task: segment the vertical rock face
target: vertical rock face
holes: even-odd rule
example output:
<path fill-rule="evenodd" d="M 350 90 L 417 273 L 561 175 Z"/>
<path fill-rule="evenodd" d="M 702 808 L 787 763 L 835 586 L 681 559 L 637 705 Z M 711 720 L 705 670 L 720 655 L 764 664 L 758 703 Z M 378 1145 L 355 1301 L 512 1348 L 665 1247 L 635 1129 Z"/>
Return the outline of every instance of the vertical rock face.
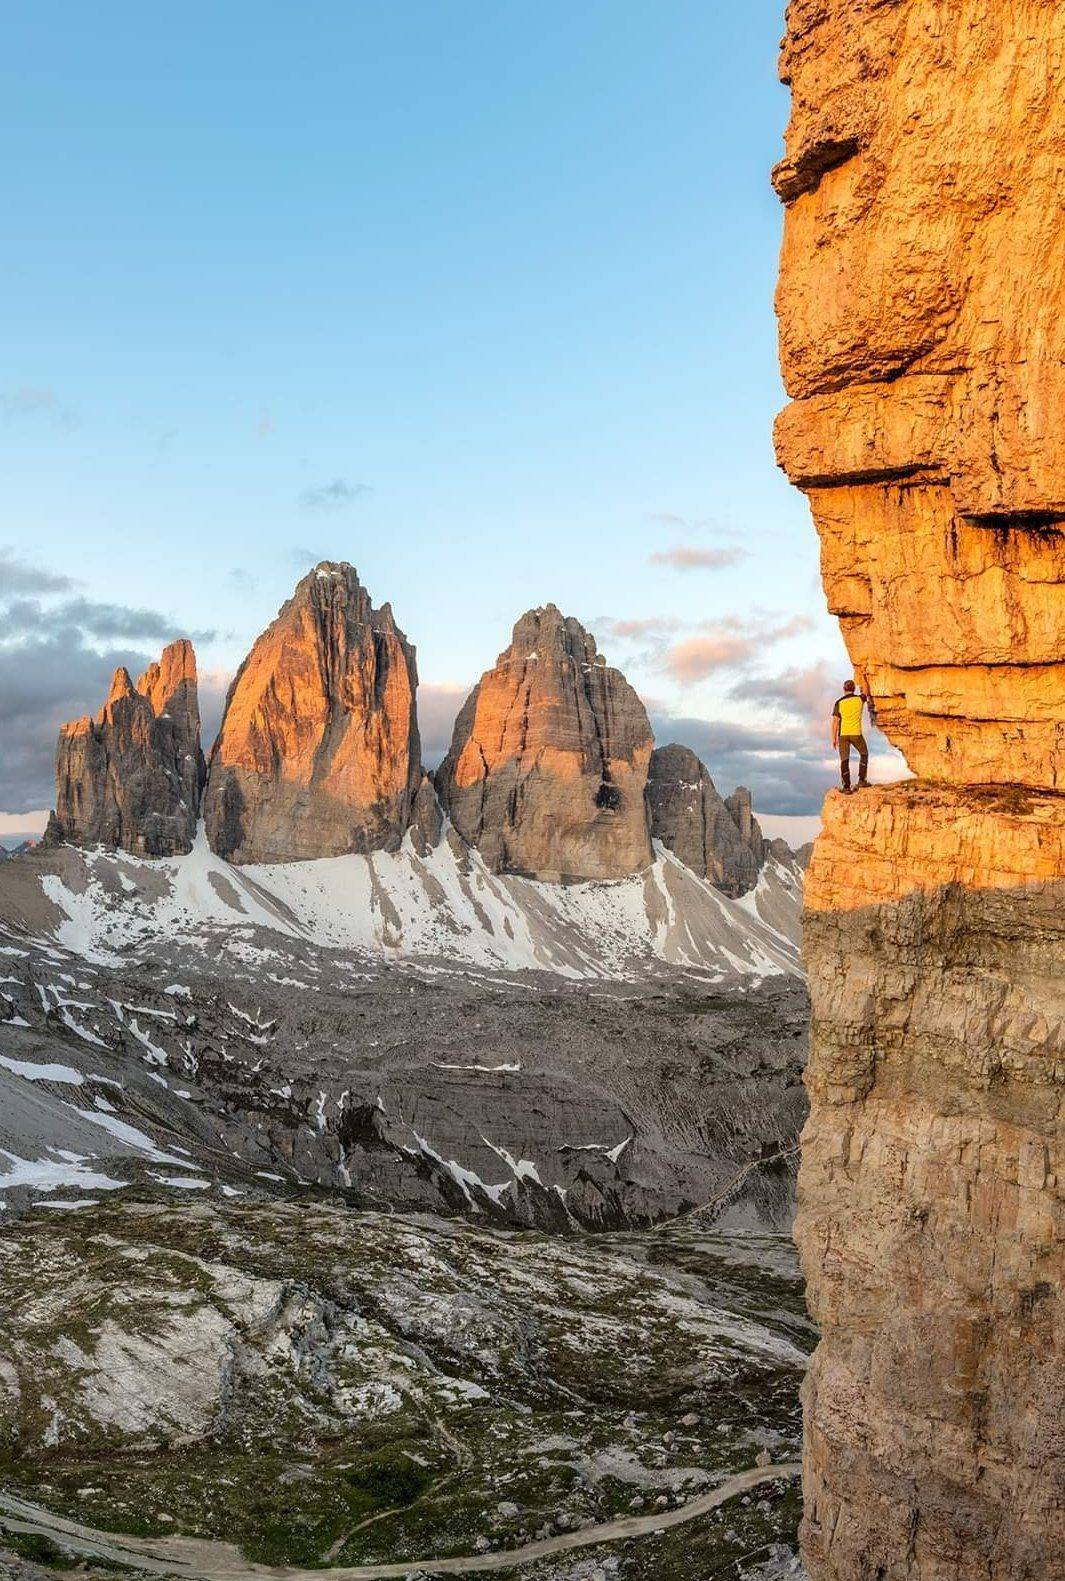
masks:
<path fill-rule="evenodd" d="M 1020 1581 L 1062 1576 L 1065 1550 L 1065 1130 L 1062 1110 L 1065 1002 L 1065 344 L 1062 164 L 1065 153 L 1065 7 L 1040 0 L 796 0 L 789 7 L 782 73 L 792 88 L 792 117 L 776 182 L 787 209 L 778 302 L 783 373 L 794 401 L 777 422 L 779 461 L 809 497 L 821 542 L 824 585 L 854 662 L 869 674 L 883 728 L 905 754 L 917 781 L 829 801 L 807 879 L 805 942 L 814 1018 L 797 1234 L 822 1339 L 806 1385 L 804 1556 L 812 1578 Z"/>
<path fill-rule="evenodd" d="M 760 826 L 753 814 L 750 789 L 740 785 L 729 797 L 725 798 L 725 804 L 744 845 L 750 853 L 756 868 L 759 872 L 766 858 L 766 844 L 763 838 Z"/>
<path fill-rule="evenodd" d="M 730 896 L 738 897 L 754 887 L 765 860 L 765 846 L 757 820 L 752 815 L 749 790 L 741 786 L 729 798 L 720 797 L 706 767 L 692 750 L 672 743 L 652 753 L 648 775 L 647 796 L 653 838 L 661 841 L 683 863 Z"/>
<path fill-rule="evenodd" d="M 1061 123 L 1065 19 L 1059 6 L 1033 1 L 942 0 L 800 0 L 791 6 L 782 69 L 792 88 L 793 112 L 776 184 L 788 205 L 778 298 L 782 366 L 794 403 L 779 419 L 779 452 L 791 477 L 809 492 L 820 531 L 825 589 L 855 661 L 868 671 L 883 723 L 917 774 L 969 783 L 1018 781 L 1061 788 L 1065 686 L 1062 665 L 1062 521 L 1065 511 L 1065 318 L 1062 314 Z"/>
<path fill-rule="evenodd" d="M 398 848 L 405 832 L 421 777 L 419 740 L 415 708 L 417 680 L 414 650 L 396 624 L 389 604 L 375 609 L 351 565 L 323 563 L 310 572 L 251 650 L 230 687 L 220 733 L 212 752 L 203 811 L 211 848 L 234 863 L 281 862 Z"/>
<path fill-rule="evenodd" d="M 457 719 L 450 751 L 437 773 L 437 788 L 454 826 L 495 871 L 508 871 L 554 880 L 619 878 L 650 865 L 651 851 L 644 792 L 653 740 L 645 708 L 618 670 L 607 667 L 592 638 L 578 622 L 551 605 L 524 614 L 514 628 L 512 642 L 471 693 Z"/>
<path fill-rule="evenodd" d="M 115 672 L 107 701 L 95 719 L 87 716 L 62 726 L 56 756 L 56 807 L 49 826 L 49 838 L 117 847 L 140 855 L 163 856 L 190 851 L 195 832 L 203 774 L 195 658 L 191 643 L 183 639 L 168 646 L 135 685 L 124 667 Z"/>

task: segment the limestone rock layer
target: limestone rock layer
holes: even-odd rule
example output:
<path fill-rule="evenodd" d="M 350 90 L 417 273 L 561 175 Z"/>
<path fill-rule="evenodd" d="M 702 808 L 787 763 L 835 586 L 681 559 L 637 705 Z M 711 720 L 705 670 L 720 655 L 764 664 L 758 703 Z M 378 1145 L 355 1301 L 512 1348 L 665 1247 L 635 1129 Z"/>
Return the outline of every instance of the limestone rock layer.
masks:
<path fill-rule="evenodd" d="M 550 605 L 524 614 L 514 628 L 512 641 L 468 698 L 457 718 L 451 748 L 435 777 L 441 799 L 457 832 L 480 851 L 489 868 L 555 880 L 614 879 L 642 870 L 651 863 L 651 849 L 644 793 L 653 738 L 644 705 L 620 673 L 606 664 L 585 628 Z"/>
<path fill-rule="evenodd" d="M 135 684 L 124 667 L 115 672 L 108 698 L 98 714 L 66 723 L 60 731 L 56 759 L 56 803 L 47 838 L 120 848 L 139 855 L 164 856 L 190 851 L 194 837 L 204 770 L 201 748 L 195 656 L 191 643 L 184 639 L 171 643 Z"/>
<path fill-rule="evenodd" d="M 793 0 L 781 70 L 792 91 L 792 116 L 775 184 L 788 205 L 778 295 L 782 368 L 793 403 L 778 420 L 778 456 L 793 480 L 809 492 L 820 534 L 825 588 L 852 657 L 869 674 L 883 727 L 918 774 L 968 783 L 1015 782 L 1063 790 L 1065 690 L 1065 350 L 1063 201 L 1065 197 L 1065 13 L 1047 0 Z"/>
<path fill-rule="evenodd" d="M 220 733 L 212 751 L 203 811 L 211 849 L 235 863 L 282 862 L 398 848 L 409 823 L 412 805 L 421 780 L 420 747 L 415 707 L 417 676 L 414 650 L 396 624 L 389 604 L 376 610 L 351 565 L 323 563 L 303 578 L 275 620 L 257 640 L 230 687 Z"/>
<path fill-rule="evenodd" d="M 805 938 L 813 1023 L 797 1237 L 822 1338 L 806 1387 L 804 1556 L 812 1581 L 1044 1581 L 1065 1575 L 1065 1160 L 1062 1156 L 1065 983 L 1065 322 L 1065 7 L 1042 0 L 792 0 L 781 64 L 793 109 L 775 185 L 787 207 L 778 296 L 782 369 L 792 402 L 777 422 L 778 459 L 809 498 L 820 539 L 824 587 L 854 662 L 868 673 L 882 726 L 905 755 L 917 782 L 830 800 L 807 880 Z"/>
<path fill-rule="evenodd" d="M 813 1014 L 813 1050 L 806 1078 L 812 1111 L 803 1138 L 797 1229 L 811 1308 L 823 1335 L 806 1380 L 804 1557 L 811 1577 L 1032 1581 L 1062 1577 L 1065 1558 L 1065 1324 L 1062 1313 L 1065 1183 L 1065 820 L 1057 797 L 911 783 L 830 799 L 807 879 L 804 942 Z"/>
<path fill-rule="evenodd" d="M 692 750 L 676 744 L 654 749 L 650 760 L 647 795 L 652 836 L 695 872 L 732 897 L 739 897 L 754 887 L 765 860 L 766 849 L 759 825 L 752 812 L 749 790 L 740 786 L 729 798 L 721 798 L 705 765 Z"/>

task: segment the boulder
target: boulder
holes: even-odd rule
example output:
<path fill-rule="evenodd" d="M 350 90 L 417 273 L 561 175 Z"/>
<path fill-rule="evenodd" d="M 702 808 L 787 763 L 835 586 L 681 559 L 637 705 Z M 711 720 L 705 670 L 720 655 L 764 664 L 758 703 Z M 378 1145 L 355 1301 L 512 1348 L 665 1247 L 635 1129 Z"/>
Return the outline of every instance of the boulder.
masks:
<path fill-rule="evenodd" d="M 184 639 L 171 643 L 135 684 L 125 668 L 116 669 L 107 700 L 95 718 L 85 716 L 61 727 L 56 756 L 56 804 L 46 836 L 50 843 L 64 842 L 120 848 L 138 855 L 166 856 L 190 851 L 194 839 L 204 772 L 201 748 L 195 656 L 191 643 Z"/>
<path fill-rule="evenodd" d="M 458 834 L 478 849 L 490 869 L 556 881 L 621 878 L 646 868 L 652 859 L 644 792 L 653 741 L 646 709 L 619 671 L 608 666 L 582 624 L 550 605 L 524 613 L 515 626 L 512 641 L 468 698 L 456 721 L 451 748 L 435 777 L 441 800 Z"/>
<path fill-rule="evenodd" d="M 274 621 L 257 640 L 230 687 L 219 737 L 212 751 L 204 807 L 207 834 L 213 851 L 235 863 L 282 862 L 398 848 L 409 824 L 413 800 L 421 779 L 420 746 L 415 707 L 417 680 L 415 650 L 397 626 L 388 603 L 376 610 L 351 565 L 323 562 L 303 578 Z"/>

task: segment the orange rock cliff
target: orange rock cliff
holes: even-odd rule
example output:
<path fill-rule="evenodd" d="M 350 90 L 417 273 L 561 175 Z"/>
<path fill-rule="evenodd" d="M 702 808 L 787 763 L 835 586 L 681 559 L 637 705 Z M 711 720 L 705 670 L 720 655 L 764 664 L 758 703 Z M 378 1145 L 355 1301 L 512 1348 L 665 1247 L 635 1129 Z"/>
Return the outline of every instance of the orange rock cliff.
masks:
<path fill-rule="evenodd" d="M 806 1383 L 804 1558 L 812 1580 L 1045 1581 L 1065 1575 L 1065 1135 L 1065 532 L 1065 5 L 1037 0 L 792 0 L 781 61 L 793 108 L 775 184 L 787 209 L 778 294 L 782 370 L 792 402 L 777 421 L 778 460 L 809 499 L 820 538 L 824 587 L 856 667 L 868 672 L 883 728 L 904 753 L 916 780 L 846 798 L 830 794 L 808 877 L 805 928 L 813 1026 L 797 1237 L 822 1338 Z"/>
<path fill-rule="evenodd" d="M 376 610 L 350 564 L 322 563 L 302 579 L 269 628 L 258 638 L 230 687 L 220 733 L 212 749 L 204 805 L 205 826 L 212 849 L 236 863 L 287 861 L 398 848 L 409 823 L 412 804 L 422 777 L 416 707 L 417 676 L 414 650 L 397 626 L 389 604 Z"/>

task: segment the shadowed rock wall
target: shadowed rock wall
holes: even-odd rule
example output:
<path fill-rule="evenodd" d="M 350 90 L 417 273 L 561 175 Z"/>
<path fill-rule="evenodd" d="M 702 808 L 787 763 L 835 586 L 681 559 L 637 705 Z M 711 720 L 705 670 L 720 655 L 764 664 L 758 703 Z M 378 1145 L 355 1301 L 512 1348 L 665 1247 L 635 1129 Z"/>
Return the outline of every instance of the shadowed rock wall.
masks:
<path fill-rule="evenodd" d="M 782 367 L 792 402 L 777 422 L 778 459 L 809 498 L 821 542 L 824 587 L 856 666 L 868 671 L 882 724 L 919 779 L 848 798 L 832 793 L 806 882 L 805 950 L 811 985 L 812 1037 L 797 1236 L 822 1337 L 806 1386 L 804 1558 L 814 1580 L 1035 1581 L 1065 1575 L 1065 1252 L 1063 1117 L 1065 994 L 1065 318 L 1060 311 L 1065 270 L 1065 8 L 1044 0 L 794 0 L 781 62 L 793 109 L 776 185 L 787 207 L 778 299 Z"/>
<path fill-rule="evenodd" d="M 765 863 L 766 845 L 751 807 L 750 791 L 741 786 L 727 798 L 721 798 L 705 765 L 690 748 L 672 744 L 652 751 L 646 793 L 653 838 L 662 842 L 681 862 L 734 898 L 753 888 Z"/>
<path fill-rule="evenodd" d="M 653 740 L 645 707 L 619 671 L 606 665 L 593 639 L 577 621 L 550 605 L 523 614 L 514 628 L 512 642 L 466 700 L 456 722 L 451 748 L 435 777 L 440 796 L 457 831 L 480 852 L 493 871 L 523 873 L 547 879 L 615 879 L 644 869 L 653 858 L 644 795 Z"/>
<path fill-rule="evenodd" d="M 183 639 L 170 644 L 134 685 L 126 669 L 116 670 L 107 701 L 95 718 L 86 716 L 61 727 L 56 754 L 56 806 L 46 834 L 49 841 L 68 840 L 74 843 L 117 847 L 139 855 L 166 856 L 190 851 L 195 833 L 204 769 L 201 747 L 195 655 L 191 643 Z"/>

